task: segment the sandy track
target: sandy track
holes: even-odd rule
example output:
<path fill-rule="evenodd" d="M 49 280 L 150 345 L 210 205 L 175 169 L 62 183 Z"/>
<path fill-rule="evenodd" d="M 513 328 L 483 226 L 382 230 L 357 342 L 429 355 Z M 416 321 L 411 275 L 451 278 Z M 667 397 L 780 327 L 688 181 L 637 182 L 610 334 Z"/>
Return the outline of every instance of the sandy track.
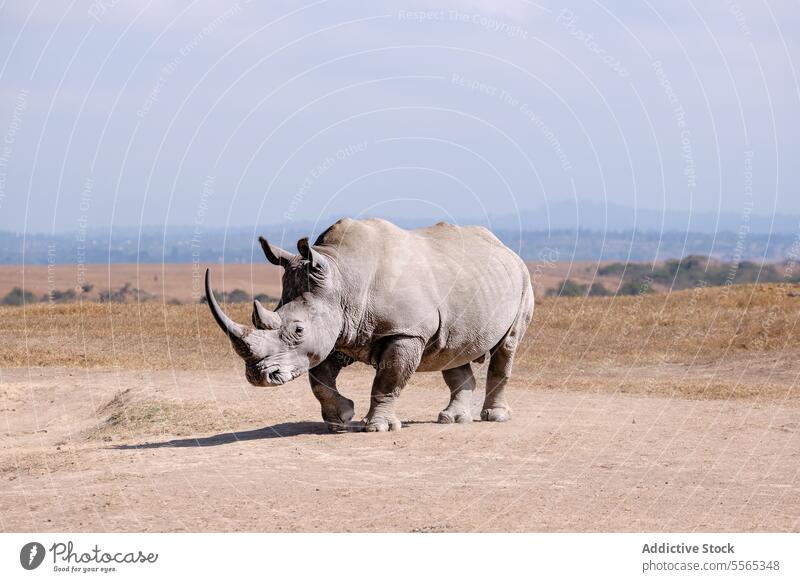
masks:
<path fill-rule="evenodd" d="M 517 384 L 512 391 L 514 418 L 509 424 L 476 423 L 466 426 L 440 426 L 433 423 L 448 394 L 438 374 L 418 374 L 402 395 L 398 412 L 407 425 L 400 433 L 327 435 L 305 379 L 280 389 L 254 389 L 233 371 L 122 371 L 95 369 L 7 369 L 1 371 L 3 445 L 0 460 L 0 525 L 4 531 L 665 531 L 798 531 L 800 522 L 800 402 L 796 399 L 689 400 L 623 394 L 539 391 Z M 341 376 L 342 391 L 357 402 L 357 415 L 365 411 L 371 374 L 365 367 L 350 367 Z"/>

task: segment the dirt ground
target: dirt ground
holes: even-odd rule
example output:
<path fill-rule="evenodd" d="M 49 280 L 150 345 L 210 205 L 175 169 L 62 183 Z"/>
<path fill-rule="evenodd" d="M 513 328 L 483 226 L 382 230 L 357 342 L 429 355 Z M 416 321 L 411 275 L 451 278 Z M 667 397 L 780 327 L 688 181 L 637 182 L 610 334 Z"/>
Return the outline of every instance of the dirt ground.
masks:
<path fill-rule="evenodd" d="M 434 423 L 448 396 L 439 374 L 417 374 L 402 395 L 397 408 L 405 427 L 400 432 L 327 434 L 305 377 L 280 388 L 254 388 L 245 382 L 242 365 L 201 306 L 42 306 L 0 309 L 0 411 L 3 422 L 0 455 L 0 529 L 9 531 L 800 531 L 800 302 L 796 286 L 758 286 L 627 298 L 547 299 L 539 304 L 520 354 L 509 393 L 515 417 L 509 422 L 442 426 Z M 357 364 L 341 372 L 340 391 L 356 401 L 357 419 L 366 412 L 372 369 Z M 231 307 L 231 314 L 244 320 L 246 307 Z M 476 416 L 482 395 L 474 395 Z"/>

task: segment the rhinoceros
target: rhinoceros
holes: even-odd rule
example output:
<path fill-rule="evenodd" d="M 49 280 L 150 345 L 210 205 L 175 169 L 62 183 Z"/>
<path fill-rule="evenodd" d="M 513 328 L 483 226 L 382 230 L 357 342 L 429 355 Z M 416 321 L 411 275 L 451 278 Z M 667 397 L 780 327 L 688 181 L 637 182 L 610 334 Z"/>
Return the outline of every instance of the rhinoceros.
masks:
<path fill-rule="evenodd" d="M 398 430 L 402 425 L 394 409 L 397 398 L 415 371 L 440 371 L 450 391 L 449 405 L 437 416 L 440 423 L 471 423 L 471 398 L 476 385 L 471 365 L 489 356 L 485 396 L 480 417 L 485 421 L 508 421 L 512 414 L 504 392 L 511 373 L 514 357 L 533 315 L 534 299 L 529 272 L 522 260 L 485 228 L 472 226 L 461 227 L 442 222 L 430 227 L 406 230 L 382 219 L 355 220 L 343 218 L 324 231 L 311 246 L 307 237 L 297 241 L 298 255 L 272 245 L 263 237 L 258 238 L 268 261 L 283 268 L 282 296 L 274 312 L 254 301 L 251 327 L 234 322 L 222 311 L 211 289 L 209 274 L 206 270 L 205 289 L 211 313 L 245 363 L 246 379 L 255 386 L 279 386 L 308 371 L 312 390 L 321 405 L 322 416 L 330 431 L 339 432 L 356 425 L 367 431 Z M 354 402 L 339 393 L 335 383 L 340 370 L 354 361 L 372 365 L 376 371 L 372 385 L 370 406 L 361 426 L 350 422 L 354 414 Z"/>

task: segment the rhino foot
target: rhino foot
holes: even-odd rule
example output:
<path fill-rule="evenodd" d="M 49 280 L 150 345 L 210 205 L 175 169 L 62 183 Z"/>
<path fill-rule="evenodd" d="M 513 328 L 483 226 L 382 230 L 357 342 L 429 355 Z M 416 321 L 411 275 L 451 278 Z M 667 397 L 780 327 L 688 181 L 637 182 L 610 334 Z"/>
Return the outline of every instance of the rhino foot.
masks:
<path fill-rule="evenodd" d="M 473 420 L 472 415 L 470 411 L 461 411 L 459 410 L 455 411 L 446 409 L 439 413 L 437 422 L 440 424 L 450 424 L 457 423 L 462 424 L 471 423 Z"/>
<path fill-rule="evenodd" d="M 394 415 L 389 416 L 387 415 L 377 415 L 371 418 L 368 417 L 364 419 L 364 431 L 369 432 L 382 432 L 399 430 L 402 426 L 401 421 Z"/>
<path fill-rule="evenodd" d="M 342 433 L 348 431 L 348 424 L 354 415 L 354 402 L 351 400 L 340 396 L 335 405 L 331 410 L 323 410 L 323 418 L 330 433 Z"/>
<path fill-rule="evenodd" d="M 511 419 L 511 409 L 507 407 L 497 407 L 493 408 L 486 408 L 481 411 L 481 418 L 483 421 L 500 422 L 504 422 Z"/>

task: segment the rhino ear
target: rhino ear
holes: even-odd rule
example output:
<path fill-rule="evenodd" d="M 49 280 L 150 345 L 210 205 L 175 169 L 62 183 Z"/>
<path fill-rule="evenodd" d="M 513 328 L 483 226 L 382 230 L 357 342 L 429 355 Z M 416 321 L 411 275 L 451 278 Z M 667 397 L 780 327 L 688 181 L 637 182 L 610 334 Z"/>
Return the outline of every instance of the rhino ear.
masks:
<path fill-rule="evenodd" d="M 318 269 L 322 267 L 324 263 L 324 260 L 321 256 L 309 243 L 308 237 L 305 237 L 298 240 L 297 245 L 301 257 L 309 262 L 312 269 Z"/>
<path fill-rule="evenodd" d="M 278 247 L 270 245 L 266 239 L 261 235 L 258 240 L 267 259 L 272 264 L 281 266 L 285 268 L 290 262 L 294 255 Z"/>

